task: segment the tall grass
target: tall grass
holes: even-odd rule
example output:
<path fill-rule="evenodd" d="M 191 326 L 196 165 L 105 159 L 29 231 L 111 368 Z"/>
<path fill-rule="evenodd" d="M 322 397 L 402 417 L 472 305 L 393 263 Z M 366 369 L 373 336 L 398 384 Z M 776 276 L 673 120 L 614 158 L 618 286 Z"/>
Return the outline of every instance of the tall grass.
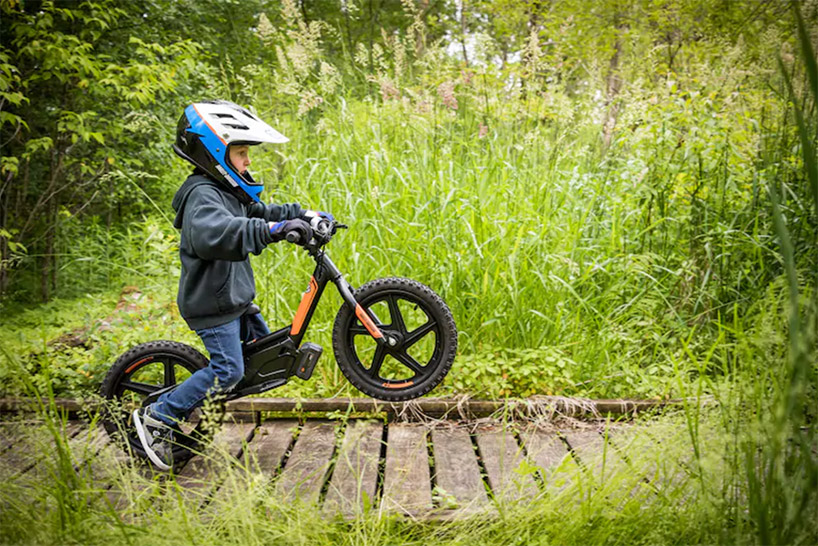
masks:
<path fill-rule="evenodd" d="M 797 271 L 818 271 L 817 231 L 806 199 L 800 195 L 800 158 L 790 152 L 800 139 L 789 108 L 783 79 L 742 78 L 731 70 L 736 64 L 761 74 L 775 67 L 772 61 L 744 59 L 739 48 L 667 77 L 664 83 L 624 87 L 618 128 L 609 147 L 603 146 L 598 122 L 604 105 L 590 89 L 567 89 L 552 84 L 546 93 L 521 96 L 492 68 L 463 71 L 443 61 L 431 68 L 420 66 L 397 98 L 342 89 L 320 109 L 301 116 L 270 85 L 275 75 L 260 68 L 241 90 L 242 99 L 292 139 L 289 144 L 254 151 L 254 168 L 267 187 L 266 198 L 276 202 L 294 201 L 330 212 L 352 228 L 339 234 L 327 250 L 354 286 L 385 275 L 414 277 L 440 292 L 452 309 L 459 329 L 464 374 L 447 384 L 449 391 L 491 396 L 544 392 L 603 397 L 631 396 L 664 397 L 680 395 L 676 372 L 693 386 L 700 374 L 719 379 L 734 373 L 755 374 L 759 365 L 772 367 L 786 351 L 785 325 L 775 312 L 789 297 L 766 189 L 773 184 L 792 227 L 793 265 Z M 169 224 L 170 198 L 184 175 L 180 160 L 166 178 L 166 195 L 149 197 L 163 212 L 111 231 L 103 224 L 64 218 L 60 248 L 65 297 L 135 285 L 171 303 L 178 278 L 177 235 Z M 314 264 L 301 251 L 281 243 L 254 260 L 259 302 L 270 325 L 283 326 L 291 320 Z M 310 327 L 310 338 L 329 348 L 333 316 L 342 301 L 329 289 Z M 486 371 L 502 358 L 515 360 L 516 377 Z M 333 366 L 320 378 L 338 392 L 345 383 Z M 438 91 L 441 80 L 452 83 L 457 109 Z M 755 334 L 755 353 L 742 352 L 743 334 Z M 236 89 L 217 82 L 214 93 L 232 97 Z M 151 322 L 157 336 L 164 335 L 167 326 Z"/>

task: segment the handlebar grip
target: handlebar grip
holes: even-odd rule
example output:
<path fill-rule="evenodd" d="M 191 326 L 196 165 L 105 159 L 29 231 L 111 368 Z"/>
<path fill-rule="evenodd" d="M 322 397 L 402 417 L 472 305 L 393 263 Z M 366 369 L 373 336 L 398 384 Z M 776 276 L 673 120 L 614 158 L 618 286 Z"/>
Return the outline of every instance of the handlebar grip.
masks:
<path fill-rule="evenodd" d="M 289 243 L 293 243 L 294 244 L 299 243 L 300 239 L 301 239 L 299 233 L 295 231 L 289 231 L 286 235 L 286 239 Z"/>

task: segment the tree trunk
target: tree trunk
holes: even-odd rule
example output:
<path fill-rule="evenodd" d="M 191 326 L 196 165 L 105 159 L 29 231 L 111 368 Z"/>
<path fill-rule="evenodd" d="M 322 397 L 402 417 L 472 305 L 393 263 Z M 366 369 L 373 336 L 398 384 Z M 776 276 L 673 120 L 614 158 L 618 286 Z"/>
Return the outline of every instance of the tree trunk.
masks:
<path fill-rule="evenodd" d="M 51 289 L 50 291 L 53 296 L 57 295 L 58 278 L 57 280 L 59 265 L 58 263 L 59 259 L 56 244 L 56 236 L 58 232 L 59 214 L 59 198 L 55 198 L 52 202 L 50 218 L 50 243 L 52 259 L 51 260 L 50 281 Z"/>
<path fill-rule="evenodd" d="M 522 101 L 527 99 L 527 80 L 532 79 L 536 71 L 536 61 L 532 61 L 529 56 L 529 59 L 524 59 L 526 65 L 520 76 L 521 93 L 520 97 Z M 539 32 L 538 18 L 538 14 L 540 7 L 540 2 L 536 0 L 532 3 L 529 13 L 528 28 L 526 47 L 530 45 L 532 32 Z"/>
<path fill-rule="evenodd" d="M 612 139 L 621 104 L 618 97 L 622 87 L 622 79 L 619 71 L 620 59 L 623 48 L 623 34 L 629 28 L 627 24 L 621 24 L 621 14 L 617 13 L 614 18 L 615 25 L 617 30 L 614 48 L 614 52 L 610 60 L 606 80 L 607 108 L 603 120 L 603 146 L 607 149 Z"/>
<path fill-rule="evenodd" d="M 43 303 L 48 302 L 50 298 L 49 283 L 51 262 L 53 247 L 53 232 L 49 229 L 47 232 L 45 244 L 42 255 L 40 277 L 40 285 L 41 299 Z"/>
<path fill-rule="evenodd" d="M 422 27 L 419 26 L 415 28 L 415 50 L 416 58 L 420 58 L 425 51 L 425 34 L 422 30 Z M 430 0 L 418 0 L 418 22 L 422 21 L 425 17 L 430 8 Z"/>
<path fill-rule="evenodd" d="M 469 60 L 467 52 L 466 41 L 466 34 L 467 26 L 466 28 L 465 5 L 465 0 L 459 0 L 460 14 L 461 37 L 461 41 L 462 51 L 466 67 L 470 66 Z"/>
<path fill-rule="evenodd" d="M 4 236 L 0 235 L 0 300 L 4 296 L 7 287 L 8 277 L 7 271 L 9 255 L 8 239 Z M 2 203 L 0 203 L 0 225 L 4 228 L 8 225 L 8 204 L 10 201 L 9 193 L 4 193 L 2 197 Z"/>

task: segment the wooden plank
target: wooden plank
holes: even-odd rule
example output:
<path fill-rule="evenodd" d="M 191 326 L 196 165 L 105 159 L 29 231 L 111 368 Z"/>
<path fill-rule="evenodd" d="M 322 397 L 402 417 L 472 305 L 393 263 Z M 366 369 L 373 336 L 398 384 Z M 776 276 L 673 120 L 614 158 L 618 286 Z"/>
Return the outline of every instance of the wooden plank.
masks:
<path fill-rule="evenodd" d="M 570 415 L 631 414 L 653 408 L 680 406 L 685 400 L 583 400 L 579 403 L 559 397 L 540 396 L 535 399 L 505 400 L 468 400 L 424 398 L 407 402 L 385 402 L 367 398 L 298 399 L 288 398 L 245 398 L 228 402 L 226 407 L 228 411 L 258 412 L 263 411 L 292 412 L 325 412 L 353 410 L 360 412 L 383 412 L 389 414 L 401 414 L 408 408 L 433 416 L 451 416 L 457 418 L 487 416 L 503 409 L 511 409 L 522 415 L 532 416 L 556 412 L 563 415 Z M 29 411 L 36 406 L 30 398 L 0 398 L 0 411 Z M 57 408 L 73 412 L 88 410 L 95 405 L 93 401 L 57 398 L 54 402 Z"/>
<path fill-rule="evenodd" d="M 340 512 L 344 517 L 362 513 L 366 504 L 374 507 L 379 462 L 382 444 L 383 424 L 372 421 L 356 420 L 348 424 L 339 455 L 337 459 L 323 508 L 325 512 L 332 514 Z"/>
<path fill-rule="evenodd" d="M 257 429 L 252 441 L 248 446 L 247 454 L 248 458 L 248 465 L 251 470 L 258 471 L 273 477 L 278 471 L 298 425 L 298 421 L 294 419 L 284 419 L 263 422 Z"/>
<path fill-rule="evenodd" d="M 336 423 L 309 421 L 303 427 L 297 439 L 292 452 L 280 476 L 276 488 L 290 500 L 296 499 L 313 503 L 317 502 L 335 446 L 335 437 Z"/>
<path fill-rule="evenodd" d="M 485 470 L 493 493 L 495 497 L 511 500 L 534 496 L 539 492 L 531 473 L 521 473 L 520 467 L 524 460 L 522 450 L 517 444 L 516 439 L 511 431 L 495 425 L 480 427 L 476 432 L 478 445 Z"/>
<path fill-rule="evenodd" d="M 17 443 L 24 434 L 24 430 L 22 426 L 15 422 L 2 422 L 0 428 L 0 454 L 4 452 Z"/>
<path fill-rule="evenodd" d="M 9 478 L 15 477 L 30 471 L 35 468 L 48 458 L 54 455 L 56 446 L 54 438 L 48 430 L 43 427 L 39 427 L 29 433 L 25 433 L 18 440 L 18 444 L 0 456 L 0 475 Z M 69 440 L 81 432 L 83 425 L 79 422 L 67 422 L 61 432 L 65 440 Z"/>
<path fill-rule="evenodd" d="M 382 506 L 385 510 L 393 510 L 406 513 L 432 509 L 431 483 L 426 438 L 426 427 L 419 425 L 393 423 L 388 426 L 388 439 L 384 481 L 384 490 Z"/>
<path fill-rule="evenodd" d="M 573 453 L 577 458 L 581 466 L 596 476 L 601 476 L 604 470 L 604 459 L 608 452 L 605 442 L 604 437 L 595 430 L 573 430 L 562 432 Z"/>
<path fill-rule="evenodd" d="M 74 464 L 74 469 L 79 472 L 90 472 L 91 464 L 101 450 L 108 444 L 110 440 L 102 425 L 97 424 L 93 427 L 84 428 L 78 435 L 69 440 L 68 444 Z"/>
<path fill-rule="evenodd" d="M 122 475 L 124 469 L 131 461 L 129 454 L 118 445 L 112 441 L 102 425 L 97 425 L 92 441 L 97 449 L 93 455 L 89 456 L 90 450 L 83 450 L 82 454 L 78 459 L 78 463 L 75 468 L 79 472 L 88 476 L 95 487 L 106 490 L 112 488 L 117 478 Z"/>
<path fill-rule="evenodd" d="M 176 483 L 187 490 L 208 490 L 218 485 L 219 479 L 218 474 L 221 466 L 225 460 L 224 456 L 235 458 L 239 456 L 243 449 L 245 443 L 253 432 L 255 425 L 249 422 L 228 422 L 223 425 L 221 430 L 216 434 L 211 445 L 206 448 L 206 452 L 201 456 L 194 457 L 186 464 L 176 477 Z"/>
<path fill-rule="evenodd" d="M 456 508 L 467 510 L 472 509 L 479 509 L 488 504 L 488 498 L 478 464 L 476 455 L 468 431 L 463 428 L 434 428 L 432 432 L 433 449 L 435 464 L 435 480 L 438 487 L 453 497 Z"/>
<path fill-rule="evenodd" d="M 570 483 L 570 473 L 579 469 L 567 446 L 556 431 L 543 429 L 532 424 L 524 428 L 521 432 L 521 439 L 530 461 L 537 466 L 546 491 L 556 492 L 565 489 Z"/>

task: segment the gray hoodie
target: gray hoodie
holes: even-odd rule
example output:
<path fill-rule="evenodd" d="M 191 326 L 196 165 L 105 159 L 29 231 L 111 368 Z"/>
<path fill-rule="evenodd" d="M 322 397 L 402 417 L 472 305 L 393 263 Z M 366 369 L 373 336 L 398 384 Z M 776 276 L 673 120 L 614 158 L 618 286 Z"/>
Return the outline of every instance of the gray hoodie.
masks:
<path fill-rule="evenodd" d="M 255 297 L 255 286 L 253 273 L 249 260 L 249 253 L 257 255 L 272 241 L 267 222 L 298 218 L 302 211 L 300 204 L 270 205 L 255 203 L 246 206 L 228 190 L 207 177 L 199 174 L 192 174 L 183 184 L 173 198 L 172 205 L 177 214 L 173 226 L 181 230 L 180 253 L 182 266 L 177 301 L 181 314 L 191 329 L 197 330 L 227 323 L 242 315 Z"/>

